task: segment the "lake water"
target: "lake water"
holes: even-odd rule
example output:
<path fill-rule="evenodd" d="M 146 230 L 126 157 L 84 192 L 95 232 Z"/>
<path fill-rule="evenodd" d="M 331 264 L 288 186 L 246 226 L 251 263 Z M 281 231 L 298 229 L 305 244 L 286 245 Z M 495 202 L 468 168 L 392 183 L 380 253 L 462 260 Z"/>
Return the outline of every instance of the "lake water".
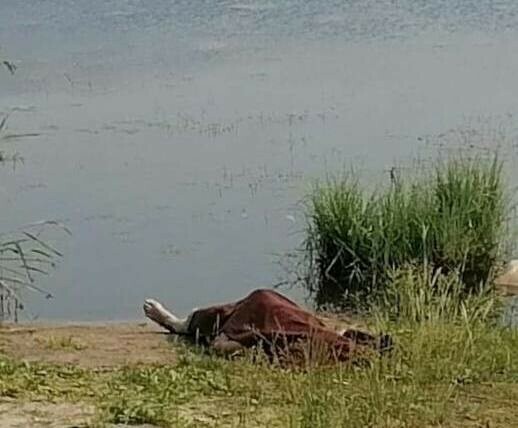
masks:
<path fill-rule="evenodd" d="M 106 320 L 141 318 L 141 300 L 151 295 L 183 313 L 196 306 L 237 298 L 256 287 L 269 286 L 283 278 L 278 256 L 300 245 L 304 220 L 300 203 L 313 179 L 352 164 L 373 181 L 388 179 L 387 168 L 433 151 L 428 143 L 454 144 L 468 135 L 478 145 L 502 144 L 514 159 L 517 135 L 518 3 L 513 1 L 467 0 L 334 1 L 68 0 L 2 0 L 0 17 L 0 54 L 19 65 L 16 75 L 0 70 L 0 112 L 10 113 L 7 132 L 41 134 L 2 142 L 2 150 L 23 155 L 24 163 L 0 165 L 0 190 L 3 231 L 42 219 L 60 219 L 74 232 L 70 238 L 54 232 L 48 237 L 66 254 L 58 268 L 40 282 L 57 296 L 50 302 L 29 294 L 27 316 L 43 319 Z M 292 290 L 288 292 L 299 301 L 304 293 Z"/>

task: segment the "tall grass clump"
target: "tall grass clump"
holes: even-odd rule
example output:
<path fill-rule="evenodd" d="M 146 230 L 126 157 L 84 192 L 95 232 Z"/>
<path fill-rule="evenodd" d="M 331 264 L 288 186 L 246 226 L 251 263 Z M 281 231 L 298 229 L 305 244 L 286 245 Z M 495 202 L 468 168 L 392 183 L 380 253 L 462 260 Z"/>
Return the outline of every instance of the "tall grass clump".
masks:
<path fill-rule="evenodd" d="M 409 265 L 389 272 L 389 278 L 382 295 L 378 300 L 373 313 L 381 325 L 388 323 L 413 327 L 422 324 L 438 325 L 443 324 L 458 324 L 469 326 L 480 323 L 488 326 L 496 324 L 496 318 L 502 311 L 502 300 L 494 291 L 487 287 L 482 287 L 465 294 L 465 286 L 459 273 L 455 271 L 443 274 L 440 268 L 435 269 L 425 264 L 418 266 Z"/>
<path fill-rule="evenodd" d="M 459 272 L 464 292 L 475 291 L 490 281 L 497 267 L 505 259 L 508 246 L 508 217 L 510 205 L 501 162 L 496 155 L 491 157 L 469 157 L 461 156 L 438 160 L 430 170 L 422 171 L 392 181 L 390 185 L 371 191 L 362 187 L 357 176 L 352 174 L 316 185 L 309 197 L 307 238 L 305 244 L 310 276 L 305 285 L 320 307 L 327 305 L 345 307 L 371 304 L 381 295 L 392 271 L 409 264 L 426 264 L 444 273 Z"/>
<path fill-rule="evenodd" d="M 23 309 L 24 293 L 30 291 L 44 295 L 47 299 L 53 297 L 51 293 L 38 286 L 36 282 L 36 275 L 47 275 L 49 270 L 53 268 L 62 256 L 61 252 L 54 248 L 42 235 L 44 231 L 50 227 L 56 227 L 70 233 L 66 227 L 55 221 L 43 221 L 26 226 L 23 230 L 7 233 L 0 233 L 0 323 L 10 320 L 18 322 L 19 311 Z"/>

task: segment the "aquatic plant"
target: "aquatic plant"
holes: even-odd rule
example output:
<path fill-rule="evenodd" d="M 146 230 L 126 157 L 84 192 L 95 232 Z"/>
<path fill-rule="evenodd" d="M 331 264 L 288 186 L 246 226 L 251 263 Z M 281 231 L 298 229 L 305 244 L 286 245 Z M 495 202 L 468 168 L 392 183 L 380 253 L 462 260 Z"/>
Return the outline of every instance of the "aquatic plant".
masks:
<path fill-rule="evenodd" d="M 62 257 L 61 253 L 48 243 L 41 235 L 44 230 L 50 227 L 57 227 L 71 234 L 67 227 L 55 221 L 41 221 L 27 226 L 16 231 L 7 233 L 0 233 L 0 323 L 7 320 L 18 321 L 19 310 L 23 309 L 23 291 L 30 290 L 43 294 L 47 298 L 51 298 L 52 294 L 36 285 L 35 276 L 39 274 L 47 274 L 50 268 L 55 267 L 56 259 Z M 40 135 L 35 133 L 21 134 L 4 134 L 9 116 L 7 113 L 0 120 L 0 141 L 10 139 Z M 14 167 L 18 161 L 24 161 L 18 154 L 7 155 L 0 149 L 0 162 L 12 161 Z M 0 64 L 4 65 L 10 73 L 14 74 L 17 68 L 13 62 L 0 58 Z"/>
<path fill-rule="evenodd" d="M 28 225 L 18 231 L 0 234 L 0 322 L 8 320 L 18 321 L 19 310 L 23 309 L 23 293 L 28 290 L 42 294 L 47 298 L 53 298 L 51 293 L 39 287 L 36 283 L 36 275 L 47 275 L 50 269 L 54 267 L 58 259 L 62 257 L 62 253 L 49 244 L 42 236 L 42 232 L 50 227 L 56 227 L 70 234 L 69 230 L 63 225 L 55 221 L 45 221 Z"/>
<path fill-rule="evenodd" d="M 4 58 L 0 58 L 0 64 L 2 65 L 8 70 L 11 75 L 14 75 L 17 69 L 17 68 L 16 64 L 9 60 Z"/>
<path fill-rule="evenodd" d="M 309 197 L 307 207 L 308 216 L 307 237 L 305 244 L 308 273 L 304 284 L 319 306 L 325 305 L 357 307 L 369 305 L 381 295 L 391 271 L 409 264 L 425 264 L 444 273 L 459 272 L 465 293 L 479 288 L 489 282 L 510 248 L 509 229 L 510 200 L 502 170 L 502 163 L 496 154 L 489 157 L 458 155 L 445 159 L 440 159 L 428 170 L 418 170 L 405 177 L 393 176 L 390 184 L 369 192 L 362 186 L 357 174 L 351 173 L 316 185 Z"/>

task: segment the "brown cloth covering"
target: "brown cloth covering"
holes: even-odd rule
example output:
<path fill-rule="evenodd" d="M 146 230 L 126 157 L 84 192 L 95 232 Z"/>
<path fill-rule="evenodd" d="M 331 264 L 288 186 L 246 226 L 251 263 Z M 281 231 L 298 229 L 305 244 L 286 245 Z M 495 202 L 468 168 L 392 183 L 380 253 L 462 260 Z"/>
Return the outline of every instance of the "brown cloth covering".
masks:
<path fill-rule="evenodd" d="M 367 345 L 372 347 L 377 345 L 376 339 L 368 334 L 351 330 L 342 335 L 326 327 L 322 321 L 287 298 L 273 290 L 261 289 L 254 291 L 245 298 L 234 303 L 215 306 L 195 311 L 192 315 L 188 330 L 191 334 L 208 343 L 214 338 L 223 335 L 230 340 L 237 342 L 244 347 L 248 348 L 260 345 L 270 355 L 284 355 L 295 353 L 313 354 L 318 353 L 322 356 L 329 357 L 342 361 L 350 359 L 352 351 L 360 347 Z"/>

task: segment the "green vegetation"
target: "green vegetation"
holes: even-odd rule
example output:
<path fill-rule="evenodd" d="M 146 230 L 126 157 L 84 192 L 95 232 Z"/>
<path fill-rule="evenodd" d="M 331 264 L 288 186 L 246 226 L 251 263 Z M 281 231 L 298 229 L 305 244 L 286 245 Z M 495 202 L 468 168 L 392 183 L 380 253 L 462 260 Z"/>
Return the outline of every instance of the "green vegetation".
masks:
<path fill-rule="evenodd" d="M 396 180 L 385 190 L 367 195 L 354 177 L 332 181 L 316 188 L 310 202 L 310 229 L 307 241 L 308 257 L 316 273 L 315 281 L 308 285 L 320 304 L 339 302 L 345 305 L 361 302 L 368 309 L 363 318 L 373 332 L 389 332 L 393 337 L 396 347 L 382 357 L 375 356 L 361 364 L 338 364 L 333 366 L 279 367 L 252 353 L 229 361 L 183 345 L 173 346 L 179 360 L 173 365 L 142 365 L 104 369 L 82 369 L 72 366 L 18 362 L 0 354 L 0 398 L 23 402 L 77 403 L 82 407 L 94 406 L 95 413 L 90 422 L 91 428 L 115 424 L 135 425 L 148 423 L 159 427 L 254 426 L 322 428 L 333 427 L 388 427 L 445 426 L 456 427 L 495 426 L 518 427 L 518 358 L 518 330 L 505 327 L 501 321 L 503 302 L 487 284 L 505 255 L 508 205 L 500 162 L 496 159 L 453 159 L 439 164 L 433 171 L 411 182 Z M 81 346 L 70 339 L 48 342 L 49 349 L 81 352 Z"/>
<path fill-rule="evenodd" d="M 463 302 L 460 309 L 448 293 L 457 281 L 453 274 L 441 280 L 447 283 L 424 299 L 402 299 L 397 321 L 388 313 L 379 310 L 371 320 L 373 329 L 391 331 L 397 344 L 392 353 L 362 366 L 344 364 L 333 367 L 317 367 L 307 370 L 281 368 L 246 357 L 230 361 L 202 353 L 194 349 L 177 345 L 178 361 L 175 365 L 145 365 L 104 370 L 87 369 L 65 366 L 20 363 L 6 358 L 0 358 L 0 397 L 10 397 L 18 402 L 43 400 L 57 403 L 64 402 L 95 406 L 96 413 L 91 422 L 92 427 L 112 423 L 140 424 L 147 423 L 162 427 L 209 426 L 345 427 L 484 426 L 518 426 L 518 416 L 515 409 L 518 391 L 518 331 L 496 325 L 491 321 L 499 299 L 490 295 L 482 295 Z M 394 290 L 406 290 L 401 293 L 410 298 L 418 288 L 437 280 L 429 276 L 429 272 L 410 267 L 394 277 Z"/>
<path fill-rule="evenodd" d="M 23 293 L 28 290 L 43 294 L 47 298 L 52 298 L 52 294 L 36 285 L 35 275 L 47 274 L 49 270 L 55 266 L 57 259 L 61 258 L 62 254 L 48 243 L 42 236 L 43 232 L 50 227 L 56 227 L 70 233 L 66 227 L 55 221 L 44 221 L 25 226 L 23 230 L 0 234 L 0 322 L 8 320 L 18 321 L 19 310 L 23 308 Z"/>
<path fill-rule="evenodd" d="M 391 271 L 409 264 L 426 264 L 445 273 L 459 272 L 466 291 L 474 291 L 488 283 L 507 255 L 509 236 L 507 228 L 510 204 L 502 172 L 502 164 L 496 156 L 489 158 L 460 156 L 437 162 L 431 171 L 417 172 L 405 179 L 394 177 L 390 186 L 369 193 L 362 187 L 354 174 L 316 186 L 309 200 L 309 223 L 306 243 L 307 259 L 311 274 L 306 286 L 319 306 L 327 305 L 353 307 L 372 304 L 383 292 Z"/>
<path fill-rule="evenodd" d="M 85 349 L 85 345 L 73 337 L 72 336 L 62 337 L 53 337 L 51 336 L 45 340 L 43 344 L 46 349 L 53 350 L 74 350 L 78 351 L 84 349 Z"/>
<path fill-rule="evenodd" d="M 35 275 L 40 274 L 47 274 L 50 268 L 55 267 L 56 259 L 62 257 L 61 253 L 46 242 L 41 235 L 49 226 L 61 228 L 70 234 L 70 232 L 66 227 L 55 221 L 44 221 L 28 225 L 22 230 L 6 233 L 0 233 L 0 325 L 3 321 L 10 320 L 18 321 L 19 310 L 23 309 L 23 292 L 29 290 L 41 293 L 48 298 L 52 297 L 51 293 L 38 287 L 35 282 Z M 0 141 L 38 135 L 33 133 L 21 134 L 4 134 L 7 127 L 8 113 L 0 119 Z M 14 167 L 18 161 L 24 161 L 17 153 L 7 154 L 0 149 L 0 163 L 12 161 Z M 13 62 L 0 58 L 0 63 L 13 75 L 17 68 Z"/>

